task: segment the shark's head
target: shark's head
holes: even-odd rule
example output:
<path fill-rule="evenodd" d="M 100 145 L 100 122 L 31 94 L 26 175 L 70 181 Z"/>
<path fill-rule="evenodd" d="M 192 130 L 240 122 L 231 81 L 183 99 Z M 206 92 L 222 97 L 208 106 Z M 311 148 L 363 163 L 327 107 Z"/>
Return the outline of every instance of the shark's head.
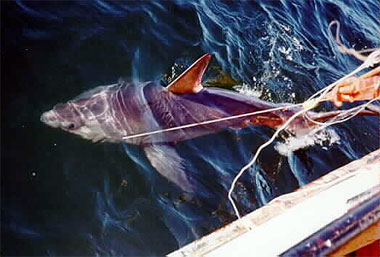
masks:
<path fill-rule="evenodd" d="M 106 133 L 102 127 L 101 122 L 106 115 L 109 108 L 107 100 L 106 87 L 98 87 L 80 95 L 67 103 L 56 105 L 53 109 L 43 113 L 40 118 L 42 122 L 52 127 L 61 129 L 68 132 L 79 135 L 84 138 L 96 142 L 107 139 Z"/>

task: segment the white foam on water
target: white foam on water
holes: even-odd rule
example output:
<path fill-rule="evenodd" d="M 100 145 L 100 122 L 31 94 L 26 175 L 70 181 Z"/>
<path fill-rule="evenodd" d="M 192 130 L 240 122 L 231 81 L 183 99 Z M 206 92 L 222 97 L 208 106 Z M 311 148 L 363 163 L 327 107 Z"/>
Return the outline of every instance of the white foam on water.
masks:
<path fill-rule="evenodd" d="M 234 86 L 233 89 L 234 89 L 240 93 L 249 96 L 260 97 L 262 94 L 263 93 L 256 88 L 253 88 L 249 85 L 245 83 L 242 83 L 244 84 Z"/>
<path fill-rule="evenodd" d="M 290 153 L 300 149 L 315 145 L 320 145 L 323 149 L 327 150 L 331 145 L 336 144 L 340 144 L 340 138 L 338 134 L 332 129 L 327 128 L 323 130 L 317 131 L 313 131 L 305 135 L 297 136 L 293 136 L 285 139 L 285 142 L 277 143 L 274 147 L 276 151 L 285 156 L 289 156 Z"/>

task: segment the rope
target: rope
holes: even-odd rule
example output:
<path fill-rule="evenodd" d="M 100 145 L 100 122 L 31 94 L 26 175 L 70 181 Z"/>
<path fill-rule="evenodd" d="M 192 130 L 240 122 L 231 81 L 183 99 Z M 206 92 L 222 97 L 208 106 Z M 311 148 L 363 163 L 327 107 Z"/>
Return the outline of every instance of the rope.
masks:
<path fill-rule="evenodd" d="M 248 168 L 252 166 L 256 161 L 258 157 L 262 150 L 273 142 L 280 132 L 286 128 L 292 121 L 300 115 L 304 115 L 308 111 L 316 107 L 320 102 L 325 101 L 324 96 L 334 87 L 338 84 L 366 68 L 373 66 L 375 64 L 380 62 L 380 49 L 377 49 L 370 54 L 359 67 L 347 75 L 332 83 L 326 87 L 320 90 L 314 94 L 303 103 L 302 104 L 304 109 L 292 115 L 287 122 L 282 125 L 273 135 L 270 139 L 259 147 L 254 156 L 238 173 L 235 177 L 232 183 L 228 193 L 228 198 L 232 206 L 236 216 L 240 219 L 241 217 L 238 209 L 232 197 L 233 190 L 238 180 Z M 357 114 L 363 109 L 371 103 L 378 99 L 373 99 L 368 103 L 361 109 L 360 109 L 352 115 L 340 121 L 329 123 L 320 123 L 316 121 L 319 125 L 322 124 L 324 128 L 331 125 L 349 120 Z M 341 44 L 338 36 L 337 38 L 337 43 Z M 338 33 L 339 31 L 339 24 L 336 20 L 338 27 Z M 330 29 L 331 23 L 329 27 Z"/>
<path fill-rule="evenodd" d="M 358 59 L 364 62 L 367 58 L 368 57 L 362 54 L 365 53 L 371 52 L 376 50 L 376 48 L 360 50 L 358 51 L 352 48 L 349 48 L 342 44 L 341 40 L 340 39 L 340 23 L 337 21 L 335 20 L 330 23 L 328 28 L 331 33 L 331 28 L 334 24 L 335 25 L 337 26 L 335 36 L 335 41 L 340 52 L 342 53 L 346 53 L 352 55 Z"/>
<path fill-rule="evenodd" d="M 140 137 L 152 135 L 156 134 L 169 132 L 183 129 L 195 127 L 219 122 L 224 121 L 256 115 L 280 110 L 302 106 L 302 104 L 293 104 L 291 105 L 287 105 L 279 107 L 253 112 L 230 116 L 216 119 L 208 120 L 196 123 L 192 123 L 184 125 L 174 127 L 147 132 L 129 135 L 122 138 L 124 140 Z"/>
<path fill-rule="evenodd" d="M 368 106 L 375 101 L 380 100 L 380 96 L 378 97 L 373 99 L 365 103 L 350 109 L 340 114 L 336 117 L 333 118 L 331 122 L 328 123 L 324 122 L 319 122 L 313 119 L 306 113 L 304 115 L 305 118 L 311 122 L 317 125 L 320 125 L 325 127 L 336 124 L 345 122 L 354 117 L 358 114 Z M 348 114 L 346 117 L 340 120 L 335 121 L 334 119 L 336 119 L 340 115 L 342 114 Z"/>
<path fill-rule="evenodd" d="M 273 142 L 280 132 L 287 128 L 292 121 L 301 115 L 302 115 L 312 123 L 323 126 L 318 129 L 321 129 L 334 124 L 345 122 L 355 116 L 367 106 L 374 101 L 379 99 L 379 97 L 359 106 L 346 111 L 347 117 L 340 120 L 334 120 L 328 123 L 319 122 L 312 119 L 307 113 L 310 110 L 316 107 L 320 103 L 324 101 L 328 101 L 328 99 L 324 99 L 325 95 L 330 91 L 338 84 L 359 72 L 380 62 L 380 49 L 368 49 L 357 51 L 351 48 L 348 48 L 342 44 L 339 36 L 340 30 L 340 23 L 337 21 L 332 21 L 329 26 L 329 31 L 333 25 L 337 26 L 335 41 L 340 52 L 350 54 L 363 61 L 363 64 L 347 75 L 332 83 L 314 94 L 302 103 L 284 106 L 258 111 L 236 115 L 194 123 L 168 128 L 141 133 L 128 135 L 121 138 L 124 140 L 157 134 L 195 127 L 230 120 L 281 110 L 302 106 L 303 109 L 294 114 L 274 133 L 270 139 L 259 147 L 254 156 L 238 173 L 233 180 L 228 193 L 228 198 L 237 217 L 241 218 L 239 211 L 232 197 L 233 190 L 237 182 L 244 172 L 255 163 L 262 150 Z M 367 53 L 372 52 L 369 56 L 365 56 L 361 53 Z M 333 119 L 339 118 L 339 115 Z"/>
<path fill-rule="evenodd" d="M 260 153 L 264 148 L 272 143 L 281 131 L 285 129 L 292 121 L 300 115 L 308 111 L 310 109 L 302 109 L 302 110 L 296 113 L 292 116 L 278 129 L 268 141 L 260 146 L 256 152 L 255 156 L 251 159 L 251 161 L 244 166 L 235 177 L 231 185 L 230 189 L 228 193 L 228 197 L 230 201 L 236 215 L 239 219 L 241 218 L 240 214 L 238 210 L 232 197 L 232 195 L 235 185 L 240 177 L 242 176 L 245 171 L 255 163 Z"/>

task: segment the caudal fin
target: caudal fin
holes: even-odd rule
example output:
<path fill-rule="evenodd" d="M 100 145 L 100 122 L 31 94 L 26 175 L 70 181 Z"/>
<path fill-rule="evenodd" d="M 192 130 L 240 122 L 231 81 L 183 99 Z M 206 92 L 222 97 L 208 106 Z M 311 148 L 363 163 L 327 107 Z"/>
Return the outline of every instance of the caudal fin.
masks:
<path fill-rule="evenodd" d="M 347 110 L 340 110 L 338 111 L 333 111 L 320 113 L 316 113 L 312 112 L 311 115 L 310 115 L 312 119 L 319 122 L 323 122 L 329 119 L 336 117 L 345 113 L 347 113 Z M 365 109 L 361 110 L 357 115 L 358 116 L 380 116 L 380 107 L 375 105 L 370 105 Z"/>

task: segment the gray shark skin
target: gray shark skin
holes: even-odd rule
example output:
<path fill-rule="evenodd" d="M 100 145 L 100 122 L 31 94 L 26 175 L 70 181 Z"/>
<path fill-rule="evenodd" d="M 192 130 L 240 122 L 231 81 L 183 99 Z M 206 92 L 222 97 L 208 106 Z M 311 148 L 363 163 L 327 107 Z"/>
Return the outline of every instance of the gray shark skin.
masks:
<path fill-rule="evenodd" d="M 217 132 L 227 128 L 240 128 L 251 124 L 256 125 L 261 125 L 276 129 L 289 119 L 300 108 L 294 108 L 225 121 L 179 130 L 123 140 L 125 136 L 163 129 L 220 118 L 229 117 L 233 115 L 252 112 L 283 106 L 285 104 L 275 104 L 227 90 L 218 88 L 202 88 L 201 79 L 211 56 L 204 55 L 167 88 L 163 87 L 157 82 L 147 82 L 138 84 L 122 83 L 106 86 L 101 86 L 84 93 L 64 104 L 58 104 L 53 109 L 42 114 L 41 121 L 50 126 L 78 135 L 94 142 L 125 142 L 142 146 L 152 166 L 161 174 L 187 192 L 192 192 L 196 190 L 185 174 L 185 165 L 184 161 L 170 144 Z M 290 124 L 289 129 L 295 132 L 304 129 L 308 129 L 312 124 L 300 116 Z M 319 113 L 310 112 L 310 116 L 320 121 L 338 114 L 340 112 Z M 379 115 L 369 111 L 363 115 Z"/>

